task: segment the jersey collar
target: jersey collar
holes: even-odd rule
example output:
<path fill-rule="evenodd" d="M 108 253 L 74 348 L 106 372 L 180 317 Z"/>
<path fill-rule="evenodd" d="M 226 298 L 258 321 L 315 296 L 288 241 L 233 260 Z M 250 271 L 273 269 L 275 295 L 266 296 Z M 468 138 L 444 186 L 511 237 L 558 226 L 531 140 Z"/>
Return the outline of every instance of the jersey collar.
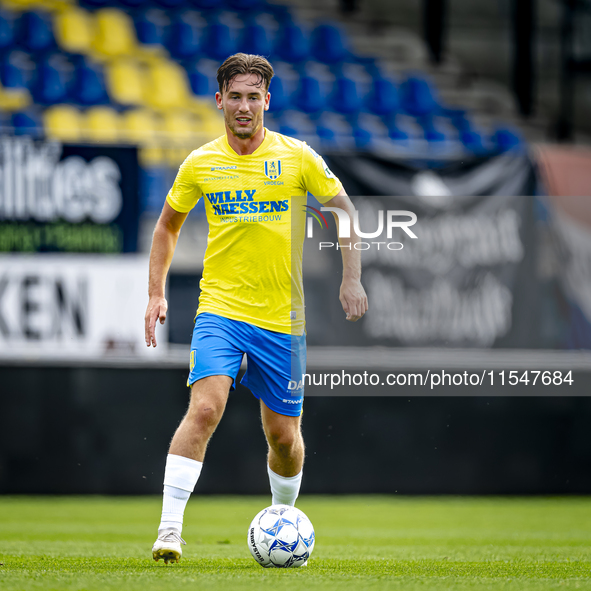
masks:
<path fill-rule="evenodd" d="M 239 158 L 246 158 L 256 156 L 258 156 L 268 148 L 272 141 L 273 132 L 271 132 L 266 128 L 264 128 L 265 136 L 262 143 L 259 146 L 252 154 L 244 155 L 238 155 L 230 145 L 228 141 L 227 133 L 223 135 L 223 144 L 224 148 L 228 153 L 230 155 Z"/>

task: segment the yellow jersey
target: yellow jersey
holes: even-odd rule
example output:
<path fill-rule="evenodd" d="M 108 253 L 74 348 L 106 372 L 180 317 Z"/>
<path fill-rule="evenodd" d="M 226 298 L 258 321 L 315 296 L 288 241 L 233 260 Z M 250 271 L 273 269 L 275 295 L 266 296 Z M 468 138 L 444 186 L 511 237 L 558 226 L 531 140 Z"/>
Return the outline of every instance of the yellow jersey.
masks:
<path fill-rule="evenodd" d="M 197 314 L 209 312 L 231 319 L 246 322 L 267 330 L 290 334 L 301 335 L 305 329 L 302 261 L 306 214 L 305 209 L 308 191 L 323 204 L 337 195 L 343 186 L 325 164 L 324 160 L 304 142 L 265 129 L 265 139 L 251 155 L 239 155 L 231 148 L 225 135 L 193 151 L 182 164 L 167 198 L 169 205 L 178 212 L 188 212 L 204 197 L 209 231 L 202 278 L 200 284 L 201 292 Z"/>

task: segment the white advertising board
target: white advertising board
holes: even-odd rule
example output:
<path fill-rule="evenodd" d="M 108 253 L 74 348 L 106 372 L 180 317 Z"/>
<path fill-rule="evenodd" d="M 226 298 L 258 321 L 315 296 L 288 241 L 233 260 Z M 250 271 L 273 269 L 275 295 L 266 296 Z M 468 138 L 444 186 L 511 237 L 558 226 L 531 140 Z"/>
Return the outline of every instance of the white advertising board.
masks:
<path fill-rule="evenodd" d="M 146 256 L 129 255 L 117 256 L 44 254 L 29 255 L 0 255 L 0 358 L 96 360 L 115 356 L 132 357 L 160 356 L 166 349 L 167 336 L 165 327 L 157 327 L 158 348 L 147 349 L 144 339 L 144 316 L 147 304 L 148 260 Z"/>

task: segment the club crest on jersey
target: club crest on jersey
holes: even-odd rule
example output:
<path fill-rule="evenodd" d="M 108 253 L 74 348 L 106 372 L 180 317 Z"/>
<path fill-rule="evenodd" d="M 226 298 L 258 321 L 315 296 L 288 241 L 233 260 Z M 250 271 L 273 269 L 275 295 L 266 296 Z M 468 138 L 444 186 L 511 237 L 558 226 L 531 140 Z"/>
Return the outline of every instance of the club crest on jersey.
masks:
<path fill-rule="evenodd" d="M 282 172 L 281 167 L 281 160 L 275 161 L 264 161 L 264 170 L 265 174 L 268 178 L 272 180 L 276 179 L 280 176 Z"/>

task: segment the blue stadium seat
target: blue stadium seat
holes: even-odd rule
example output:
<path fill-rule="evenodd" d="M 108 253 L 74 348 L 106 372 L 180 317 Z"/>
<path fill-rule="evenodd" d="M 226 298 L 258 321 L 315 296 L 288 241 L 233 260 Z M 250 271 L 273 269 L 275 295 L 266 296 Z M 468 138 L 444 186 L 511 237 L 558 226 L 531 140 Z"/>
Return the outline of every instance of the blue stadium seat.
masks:
<path fill-rule="evenodd" d="M 367 129 L 363 127 L 359 126 L 355 126 L 353 130 L 353 135 L 355 142 L 356 147 L 360 149 L 364 149 L 370 146 L 372 142 L 373 138 L 373 134 Z"/>
<path fill-rule="evenodd" d="M 236 10 L 245 11 L 256 10 L 260 8 L 262 4 L 262 0 L 226 0 L 229 7 Z"/>
<path fill-rule="evenodd" d="M 400 127 L 397 122 L 395 117 L 392 117 L 388 123 L 388 134 L 391 140 L 395 142 L 406 143 L 409 139 L 409 134 Z"/>
<path fill-rule="evenodd" d="M 199 20 L 191 13 L 187 13 L 179 16 L 173 21 L 169 29 L 165 46 L 170 52 L 172 57 L 181 60 L 191 59 L 199 54 L 204 41 L 205 33 L 204 29 L 200 25 Z"/>
<path fill-rule="evenodd" d="M 400 98 L 401 106 L 408 114 L 419 117 L 430 114 L 437 109 L 438 104 L 435 98 L 434 92 L 429 82 L 424 78 L 416 76 L 411 76 L 400 86 Z"/>
<path fill-rule="evenodd" d="M 183 7 L 186 3 L 185 0 L 154 0 L 156 4 L 157 4 L 162 7 L 167 9 Z"/>
<path fill-rule="evenodd" d="M 309 58 L 310 54 L 310 47 L 308 34 L 304 29 L 295 23 L 289 22 L 283 28 L 279 36 L 279 41 L 276 48 L 277 55 L 283 60 L 289 63 L 299 63 Z"/>
<path fill-rule="evenodd" d="M 300 85 L 295 98 L 295 105 L 302 111 L 306 113 L 315 113 L 325 109 L 327 105 L 326 101 L 321 91 L 319 82 L 317 79 L 310 76 L 305 76 L 300 79 Z"/>
<path fill-rule="evenodd" d="M 330 106 L 337 112 L 346 115 L 351 115 L 357 113 L 362 106 L 355 81 L 349 78 L 341 77 L 336 80 L 334 89 L 329 100 Z"/>
<path fill-rule="evenodd" d="M 164 13 L 158 10 L 148 10 L 138 14 L 134 18 L 134 23 L 138 40 L 142 44 L 150 45 L 165 44 L 168 27 L 169 22 Z"/>
<path fill-rule="evenodd" d="M 440 143 L 450 139 L 435 123 L 431 114 L 420 117 L 417 117 L 417 121 L 422 128 L 423 129 L 424 137 L 428 142 L 433 143 Z"/>
<path fill-rule="evenodd" d="M 199 96 L 213 97 L 218 89 L 217 79 L 203 70 L 196 64 L 186 66 L 187 73 L 193 93 Z"/>
<path fill-rule="evenodd" d="M 209 57 L 216 60 L 222 61 L 232 54 L 236 53 L 237 41 L 237 37 L 236 32 L 227 25 L 219 21 L 215 21 L 208 26 L 205 41 L 203 44 L 203 52 Z"/>
<path fill-rule="evenodd" d="M 498 151 L 503 152 L 510 150 L 519 146 L 522 142 L 518 131 L 514 129 L 504 128 L 498 128 L 491 138 Z"/>
<path fill-rule="evenodd" d="M 37 77 L 32 90 L 33 96 L 36 102 L 46 105 L 50 105 L 67 102 L 70 97 L 70 85 L 74 78 L 74 66 L 63 54 L 54 54 L 42 59 L 37 73 Z"/>
<path fill-rule="evenodd" d="M 120 3 L 125 6 L 132 8 L 140 8 L 147 7 L 152 4 L 152 0 L 119 0 Z"/>
<path fill-rule="evenodd" d="M 35 80 L 36 74 L 36 64 L 29 54 L 18 50 L 13 50 L 3 56 L 0 69 L 0 79 L 4 87 L 9 88 L 27 88 L 30 90 Z"/>
<path fill-rule="evenodd" d="M 99 65 L 86 60 L 82 59 L 77 68 L 74 86 L 72 93 L 73 100 L 82 105 L 99 105 L 111 103 L 106 89 L 103 70 Z"/>
<path fill-rule="evenodd" d="M 209 10 L 213 10 L 221 8 L 225 5 L 225 0 L 188 0 L 189 5 L 193 6 L 199 9 Z"/>
<path fill-rule="evenodd" d="M 369 111 L 377 115 L 387 117 L 399 109 L 400 104 L 398 92 L 393 82 L 385 78 L 378 77 L 374 79 L 372 86 L 372 91 L 369 96 L 367 102 L 367 107 Z"/>
<path fill-rule="evenodd" d="M 261 24 L 251 23 L 244 27 L 242 36 L 238 46 L 238 50 L 246 53 L 258 55 L 268 56 L 273 53 L 273 45 L 270 37 L 267 31 Z"/>
<path fill-rule="evenodd" d="M 49 50 L 55 47 L 55 41 L 52 26 L 52 21 L 50 15 L 41 11 L 39 12 L 28 12 L 23 14 L 21 18 L 20 27 L 19 44 L 28 51 L 33 52 L 40 52 Z"/>
<path fill-rule="evenodd" d="M 15 38 L 15 32 L 16 20 L 9 13 L 0 12 L 0 52 L 9 49 L 13 46 Z"/>
<path fill-rule="evenodd" d="M 485 154 L 487 151 L 484 145 L 482 135 L 476 131 L 469 129 L 465 129 L 459 133 L 460 140 L 466 149 L 467 150 L 477 155 Z"/>
<path fill-rule="evenodd" d="M 80 0 L 79 3 L 81 6 L 91 8 L 91 9 L 95 8 L 99 8 L 109 6 L 113 6 L 117 3 L 112 0 Z"/>
<path fill-rule="evenodd" d="M 349 56 L 349 52 L 346 46 L 345 37 L 340 28 L 329 24 L 324 24 L 317 27 L 312 34 L 311 41 L 312 55 L 319 61 L 329 64 L 335 64 L 342 61 Z"/>
<path fill-rule="evenodd" d="M 15 135 L 26 135 L 34 137 L 39 137 L 43 135 L 43 125 L 42 120 L 39 114 L 33 111 L 26 111 L 22 112 L 13 113 L 10 119 L 10 125 L 13 127 Z"/>
<path fill-rule="evenodd" d="M 279 113 L 284 110 L 291 107 L 291 101 L 282 79 L 278 76 L 274 76 L 269 87 L 269 91 L 271 94 L 270 106 L 269 111 L 275 113 Z"/>

